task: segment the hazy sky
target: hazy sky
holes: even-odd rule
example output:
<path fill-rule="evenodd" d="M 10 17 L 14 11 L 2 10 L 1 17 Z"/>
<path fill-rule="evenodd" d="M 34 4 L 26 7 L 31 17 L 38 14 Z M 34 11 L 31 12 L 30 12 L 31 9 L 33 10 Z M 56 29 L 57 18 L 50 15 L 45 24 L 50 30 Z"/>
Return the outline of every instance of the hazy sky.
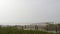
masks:
<path fill-rule="evenodd" d="M 29 23 L 27 24 L 32 23 L 47 22 L 60 22 L 60 0 L 0 0 L 0 24 L 26 24 Z"/>

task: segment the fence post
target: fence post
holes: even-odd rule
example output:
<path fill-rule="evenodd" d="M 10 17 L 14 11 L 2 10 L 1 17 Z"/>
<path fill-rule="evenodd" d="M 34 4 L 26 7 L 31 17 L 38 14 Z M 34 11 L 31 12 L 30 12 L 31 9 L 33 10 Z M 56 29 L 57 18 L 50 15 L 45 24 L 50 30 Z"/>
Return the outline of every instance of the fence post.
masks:
<path fill-rule="evenodd" d="M 56 26 L 56 34 L 57 34 L 57 24 Z"/>
<path fill-rule="evenodd" d="M 24 29 L 22 25 L 21 28 L 22 26 L 22 31 Z"/>
<path fill-rule="evenodd" d="M 24 27 L 26 30 L 26 25 Z"/>
<path fill-rule="evenodd" d="M 38 30 L 38 26 L 36 24 L 35 26 L 35 30 Z"/>

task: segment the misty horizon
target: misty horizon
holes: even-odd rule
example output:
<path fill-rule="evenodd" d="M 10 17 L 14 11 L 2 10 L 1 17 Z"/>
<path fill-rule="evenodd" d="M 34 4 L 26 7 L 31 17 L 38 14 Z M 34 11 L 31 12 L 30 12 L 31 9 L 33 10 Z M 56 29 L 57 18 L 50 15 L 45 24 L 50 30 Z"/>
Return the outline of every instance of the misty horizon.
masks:
<path fill-rule="evenodd" d="M 60 21 L 60 8 L 59 10 L 60 6 L 60 0 L 0 0 L 0 23 L 1 25 L 8 24 L 29 24 L 34 23 L 47 22 L 52 22 L 59 23 Z"/>

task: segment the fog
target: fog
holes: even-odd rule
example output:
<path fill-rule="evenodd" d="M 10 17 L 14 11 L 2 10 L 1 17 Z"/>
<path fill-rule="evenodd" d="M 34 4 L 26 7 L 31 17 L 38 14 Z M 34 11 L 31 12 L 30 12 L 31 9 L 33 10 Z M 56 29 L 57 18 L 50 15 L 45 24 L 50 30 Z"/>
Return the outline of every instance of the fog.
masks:
<path fill-rule="evenodd" d="M 47 22 L 56 22 L 56 23 L 60 22 L 60 0 L 0 0 L 0 24 L 4 25 L 7 24 L 29 24 L 34 23 Z"/>

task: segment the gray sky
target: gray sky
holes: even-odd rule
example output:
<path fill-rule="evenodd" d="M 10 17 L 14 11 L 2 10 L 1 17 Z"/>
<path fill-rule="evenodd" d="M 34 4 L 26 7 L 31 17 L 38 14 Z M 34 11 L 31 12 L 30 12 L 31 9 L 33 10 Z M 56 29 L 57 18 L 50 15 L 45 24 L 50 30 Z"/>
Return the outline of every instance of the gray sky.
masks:
<path fill-rule="evenodd" d="M 33 23 L 46 22 L 60 22 L 60 0 L 0 0 L 0 24 L 26 24 Z"/>

